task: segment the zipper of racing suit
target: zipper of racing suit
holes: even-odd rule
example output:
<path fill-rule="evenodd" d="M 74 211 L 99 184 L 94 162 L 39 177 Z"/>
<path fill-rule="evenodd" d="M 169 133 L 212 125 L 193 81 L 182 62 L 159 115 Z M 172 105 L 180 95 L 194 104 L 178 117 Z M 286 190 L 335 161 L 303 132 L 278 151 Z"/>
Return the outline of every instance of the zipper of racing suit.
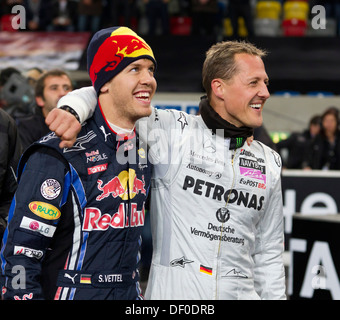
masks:
<path fill-rule="evenodd" d="M 227 208 L 228 203 L 233 189 L 235 185 L 235 173 L 234 162 L 236 154 L 237 149 L 235 149 L 231 157 L 231 162 L 233 174 L 233 178 L 231 187 L 224 207 Z M 222 222 L 222 226 L 221 231 L 219 243 L 217 257 L 217 261 L 219 261 L 221 253 L 221 247 L 223 232 L 224 222 Z M 218 282 L 219 270 L 219 265 L 217 262 L 216 275 L 216 279 L 215 277 L 216 282 L 216 286 L 215 299 L 218 300 L 218 289 L 219 280 Z"/>

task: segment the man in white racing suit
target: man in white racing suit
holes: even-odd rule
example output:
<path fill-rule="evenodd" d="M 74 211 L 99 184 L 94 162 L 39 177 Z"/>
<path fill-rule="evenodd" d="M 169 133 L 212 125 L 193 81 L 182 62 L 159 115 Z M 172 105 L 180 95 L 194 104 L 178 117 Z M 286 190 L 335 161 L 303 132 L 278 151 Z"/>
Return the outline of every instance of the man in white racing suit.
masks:
<path fill-rule="evenodd" d="M 252 129 L 261 125 L 263 104 L 270 97 L 267 87 L 268 79 L 262 59 L 265 53 L 252 45 L 244 42 L 231 41 L 218 43 L 209 49 L 203 67 L 203 85 L 207 93 L 200 103 L 200 116 L 193 116 L 179 111 L 153 109 L 152 116 L 140 120 L 137 129 L 141 138 L 149 144 L 148 155 L 154 165 L 151 195 L 151 223 L 153 242 L 153 255 L 146 295 L 146 299 L 285 299 L 285 277 L 282 256 L 284 245 L 281 182 L 281 160 L 278 154 L 257 140 L 249 145 L 244 141 L 252 135 Z M 95 92 L 87 87 L 71 93 L 61 99 L 58 106 L 67 105 L 74 109 L 83 122 L 89 115 L 89 108 L 94 109 Z M 65 111 L 56 110 L 50 118 L 51 130 L 57 129 L 53 125 L 54 117 L 69 117 Z M 84 102 L 89 107 L 84 110 Z"/>

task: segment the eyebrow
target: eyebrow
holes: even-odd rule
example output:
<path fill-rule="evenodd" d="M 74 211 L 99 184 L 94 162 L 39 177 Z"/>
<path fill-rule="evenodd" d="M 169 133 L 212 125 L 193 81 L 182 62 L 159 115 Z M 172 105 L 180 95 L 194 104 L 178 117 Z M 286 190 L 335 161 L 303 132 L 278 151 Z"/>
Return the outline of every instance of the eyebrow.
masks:
<path fill-rule="evenodd" d="M 52 88 L 62 86 L 60 87 L 71 86 L 71 84 L 51 84 L 47 86 L 44 87 L 48 88 Z"/>
<path fill-rule="evenodd" d="M 141 62 L 135 61 L 136 62 L 132 62 L 129 66 L 140 66 L 143 64 Z M 155 66 L 155 64 L 150 60 L 149 59 L 150 63 L 150 66 Z"/>
<path fill-rule="evenodd" d="M 252 77 L 248 80 L 251 81 L 256 80 L 259 81 L 263 79 L 259 77 Z M 267 77 L 263 80 L 265 83 L 269 83 L 269 77 Z"/>

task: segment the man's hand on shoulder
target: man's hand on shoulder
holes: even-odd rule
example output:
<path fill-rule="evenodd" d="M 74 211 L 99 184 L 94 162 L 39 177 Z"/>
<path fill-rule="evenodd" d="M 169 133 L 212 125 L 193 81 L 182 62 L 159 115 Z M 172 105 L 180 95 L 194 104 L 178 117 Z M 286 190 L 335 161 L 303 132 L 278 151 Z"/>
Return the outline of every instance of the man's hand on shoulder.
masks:
<path fill-rule="evenodd" d="M 45 121 L 50 130 L 54 132 L 62 140 L 59 145 L 60 148 L 69 148 L 73 146 L 76 140 L 77 136 L 81 129 L 81 125 L 74 115 L 64 110 L 58 108 L 54 108 L 47 116 Z"/>

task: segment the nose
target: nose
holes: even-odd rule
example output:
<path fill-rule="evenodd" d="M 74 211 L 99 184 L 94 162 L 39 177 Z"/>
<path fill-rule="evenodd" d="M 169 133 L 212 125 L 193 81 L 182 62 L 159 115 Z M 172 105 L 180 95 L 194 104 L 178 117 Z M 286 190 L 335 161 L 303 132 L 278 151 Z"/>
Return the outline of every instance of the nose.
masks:
<path fill-rule="evenodd" d="M 61 97 L 65 96 L 70 90 L 67 89 L 62 86 L 60 87 L 59 87 L 58 91 L 58 95 Z"/>
<path fill-rule="evenodd" d="M 155 79 L 153 75 L 149 70 L 145 69 L 141 74 L 140 80 L 141 84 L 151 85 L 152 82 L 156 80 Z"/>
<path fill-rule="evenodd" d="M 258 95 L 259 96 L 265 99 L 268 99 L 270 96 L 269 89 L 268 91 L 268 86 L 264 83 L 263 83 L 259 92 Z"/>

